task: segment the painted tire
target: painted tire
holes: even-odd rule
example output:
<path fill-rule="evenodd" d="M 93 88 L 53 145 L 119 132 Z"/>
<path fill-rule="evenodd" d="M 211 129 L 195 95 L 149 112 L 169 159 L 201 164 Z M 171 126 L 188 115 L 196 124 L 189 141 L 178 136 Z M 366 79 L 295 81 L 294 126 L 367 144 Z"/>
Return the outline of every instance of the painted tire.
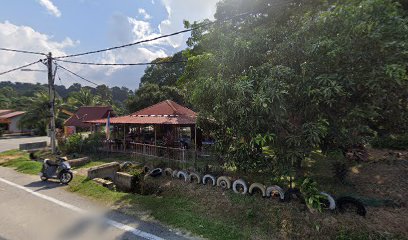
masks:
<path fill-rule="evenodd" d="M 179 171 L 177 174 L 177 178 L 181 179 L 179 178 L 183 177 L 185 182 L 189 181 L 188 180 L 188 176 L 187 173 L 183 171 Z"/>
<path fill-rule="evenodd" d="M 203 176 L 202 182 L 205 186 L 206 184 L 208 179 L 212 180 L 212 185 L 214 186 L 216 185 L 216 181 L 215 177 L 209 174 L 207 174 Z"/>
<path fill-rule="evenodd" d="M 263 184 L 259 183 L 254 183 L 250 185 L 249 190 L 249 194 L 253 194 L 253 190 L 255 189 L 259 189 L 261 191 L 262 195 L 262 197 L 266 197 L 267 196 L 266 193 L 266 188 Z"/>
<path fill-rule="evenodd" d="M 161 168 L 155 168 L 157 169 L 152 169 L 154 170 L 150 171 L 148 175 L 152 177 L 157 177 L 162 175 L 163 171 Z"/>
<path fill-rule="evenodd" d="M 217 182 L 217 186 L 221 187 L 223 189 L 230 189 L 231 187 L 231 180 L 229 178 L 225 176 L 222 176 L 218 178 L 216 182 Z"/>
<path fill-rule="evenodd" d="M 164 171 L 164 175 L 167 176 L 172 176 L 173 174 L 173 170 L 170 168 L 166 168 Z"/>
<path fill-rule="evenodd" d="M 278 193 L 279 195 L 280 200 L 283 201 L 285 198 L 285 193 L 282 188 L 276 185 L 272 185 L 274 186 L 270 186 L 266 188 L 266 196 L 268 197 L 272 197 L 272 193 Z"/>
<path fill-rule="evenodd" d="M 235 181 L 234 180 L 232 188 L 235 193 L 241 194 L 245 195 L 248 191 L 248 188 L 246 183 L 243 179 L 239 179 Z M 243 191 L 241 193 L 237 188 L 238 185 L 241 185 L 243 187 Z"/>
<path fill-rule="evenodd" d="M 366 214 L 366 210 L 362 202 L 352 197 L 347 196 L 345 197 L 340 197 L 340 198 L 336 200 L 336 204 L 340 212 L 344 212 L 347 206 L 350 205 L 354 205 L 356 208 L 356 213 L 361 216 L 365 216 Z"/>
<path fill-rule="evenodd" d="M 191 173 L 190 173 L 188 177 L 188 181 L 191 182 L 194 180 L 195 177 L 197 184 L 200 184 L 201 182 L 201 176 L 200 178 L 199 174 L 193 172 Z"/>
<path fill-rule="evenodd" d="M 333 197 L 327 193 L 323 192 L 320 192 L 320 194 L 326 197 L 329 202 L 329 207 L 327 207 L 331 210 L 334 210 L 336 207 L 336 203 Z"/>
<path fill-rule="evenodd" d="M 174 170 L 172 173 L 172 177 L 174 178 L 178 178 L 177 177 L 178 170 Z"/>

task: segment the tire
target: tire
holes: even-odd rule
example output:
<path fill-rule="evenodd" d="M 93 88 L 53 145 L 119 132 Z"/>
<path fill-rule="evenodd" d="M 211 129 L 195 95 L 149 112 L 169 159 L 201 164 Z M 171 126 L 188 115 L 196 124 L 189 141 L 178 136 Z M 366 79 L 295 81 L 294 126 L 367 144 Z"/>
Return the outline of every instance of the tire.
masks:
<path fill-rule="evenodd" d="M 346 208 L 351 205 L 353 205 L 356 209 L 356 213 L 361 216 L 365 216 L 366 214 L 366 210 L 362 202 L 352 197 L 347 196 L 345 197 L 341 197 L 336 200 L 336 204 L 340 212 L 345 212 Z"/>
<path fill-rule="evenodd" d="M 263 184 L 259 183 L 254 183 L 250 185 L 249 190 L 249 194 L 253 194 L 254 189 L 259 189 L 261 191 L 262 195 L 262 197 L 266 197 L 267 196 L 266 193 L 266 188 Z"/>
<path fill-rule="evenodd" d="M 272 197 L 272 193 L 274 193 L 274 192 L 279 194 L 279 197 L 280 201 L 284 201 L 285 197 L 285 193 L 282 188 L 276 185 L 272 185 L 274 186 L 270 186 L 266 188 L 266 196 L 268 197 Z"/>
<path fill-rule="evenodd" d="M 212 181 L 212 185 L 214 186 L 216 185 L 216 181 L 215 177 L 209 174 L 205 174 L 207 175 L 204 175 L 202 181 L 203 185 L 206 185 L 207 184 L 207 180 L 210 179 Z"/>
<path fill-rule="evenodd" d="M 200 178 L 199 174 L 193 172 L 189 174 L 188 179 L 189 182 L 192 182 L 195 177 L 197 184 L 200 184 L 201 182 L 201 176 Z"/>
<path fill-rule="evenodd" d="M 178 178 L 177 177 L 178 170 L 174 170 L 172 173 L 172 177 L 174 178 Z"/>
<path fill-rule="evenodd" d="M 42 176 L 40 177 L 41 181 L 47 181 L 49 179 L 46 177 Z"/>
<path fill-rule="evenodd" d="M 63 184 L 67 184 L 72 180 L 73 176 L 72 172 L 68 171 L 64 171 L 66 172 L 62 172 L 59 177 L 61 183 Z"/>
<path fill-rule="evenodd" d="M 228 177 L 224 176 L 220 176 L 222 177 L 217 178 L 217 186 L 221 187 L 223 189 L 230 189 L 231 187 L 231 181 Z"/>
<path fill-rule="evenodd" d="M 177 174 L 177 178 L 181 179 L 179 178 L 183 177 L 185 182 L 189 181 L 188 180 L 188 176 L 187 173 L 183 171 L 179 171 Z"/>
<path fill-rule="evenodd" d="M 336 203 L 333 197 L 327 193 L 323 192 L 320 192 L 320 194 L 326 197 L 329 203 L 328 209 L 333 210 L 335 210 L 336 206 Z"/>
<path fill-rule="evenodd" d="M 162 175 L 163 171 L 161 168 L 155 168 L 157 169 L 152 169 L 154 170 L 150 171 L 148 175 L 152 177 L 157 177 Z"/>
<path fill-rule="evenodd" d="M 173 170 L 170 168 L 166 168 L 164 171 L 164 175 L 167 176 L 172 176 Z"/>
<path fill-rule="evenodd" d="M 243 179 L 239 179 L 235 181 L 234 182 L 232 188 L 234 192 L 240 194 L 244 195 L 248 192 L 248 188 L 246 183 Z M 241 185 L 243 187 L 243 191 L 241 193 L 237 188 L 238 185 Z"/>

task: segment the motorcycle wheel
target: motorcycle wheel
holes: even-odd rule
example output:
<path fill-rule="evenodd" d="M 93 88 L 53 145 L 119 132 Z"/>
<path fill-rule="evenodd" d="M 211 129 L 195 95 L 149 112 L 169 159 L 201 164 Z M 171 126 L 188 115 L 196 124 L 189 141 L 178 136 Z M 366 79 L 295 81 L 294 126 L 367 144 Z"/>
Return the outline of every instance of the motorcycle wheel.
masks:
<path fill-rule="evenodd" d="M 63 184 L 67 184 L 72 180 L 73 176 L 74 175 L 70 172 L 63 172 L 62 174 L 61 172 L 60 178 L 60 182 Z"/>

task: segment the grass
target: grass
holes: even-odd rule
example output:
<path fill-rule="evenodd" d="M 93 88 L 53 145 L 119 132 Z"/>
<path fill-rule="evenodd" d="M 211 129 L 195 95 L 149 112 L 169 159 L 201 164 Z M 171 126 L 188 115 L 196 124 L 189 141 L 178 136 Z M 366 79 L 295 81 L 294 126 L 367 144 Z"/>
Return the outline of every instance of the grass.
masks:
<path fill-rule="evenodd" d="M 13 168 L 14 169 L 19 172 L 27 174 L 36 175 L 41 171 L 42 164 L 40 162 L 36 162 L 29 159 L 29 155 L 20 151 L 16 150 L 10 150 L 12 151 L 7 151 L 0 154 L 0 158 L 6 160 L 6 161 L 0 163 L 0 166 Z"/>
<path fill-rule="evenodd" d="M 141 195 L 111 191 L 106 188 L 99 185 L 92 181 L 88 180 L 81 176 L 76 176 L 70 184 L 68 190 L 91 198 L 108 205 L 116 205 L 127 206 L 119 210 L 131 215 L 143 209 L 149 210 L 154 218 L 162 222 L 178 228 L 182 228 L 209 239 L 244 239 L 246 237 L 238 227 L 232 226 L 226 222 L 210 218 L 195 211 L 197 207 L 195 202 L 188 198 L 180 195 L 174 196 L 158 197 L 154 195 Z"/>

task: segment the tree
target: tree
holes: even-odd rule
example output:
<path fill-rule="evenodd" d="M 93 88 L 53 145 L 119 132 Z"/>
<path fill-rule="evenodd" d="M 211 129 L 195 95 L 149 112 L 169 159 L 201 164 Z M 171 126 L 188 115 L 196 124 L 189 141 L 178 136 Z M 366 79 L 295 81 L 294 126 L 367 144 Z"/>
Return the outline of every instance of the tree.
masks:
<path fill-rule="evenodd" d="M 129 112 L 134 112 L 144 108 L 160 102 L 168 99 L 183 104 L 184 102 L 183 97 L 180 91 L 176 87 L 166 86 L 160 86 L 156 84 L 146 83 L 136 91 L 134 95 L 129 98 L 126 103 Z"/>
<path fill-rule="evenodd" d="M 22 118 L 20 122 L 21 126 L 30 129 L 37 129 L 40 135 L 46 135 L 46 130 L 50 122 L 51 117 L 49 103 L 49 96 L 47 92 L 43 91 L 42 92 L 38 92 L 32 97 L 27 99 L 26 104 L 30 106 L 26 111 Z M 64 119 L 60 118 L 60 111 L 64 106 L 62 99 L 57 96 L 55 100 L 55 113 L 56 125 L 59 129 L 62 127 Z"/>
<path fill-rule="evenodd" d="M 244 169 L 261 169 L 266 166 L 270 168 L 295 169 L 301 174 L 301 162 L 315 149 L 344 148 L 366 142 L 367 138 L 382 131 L 387 132 L 406 130 L 407 124 L 407 106 L 408 88 L 407 65 L 408 39 L 407 18 L 397 2 L 381 0 L 350 0 L 333 4 L 321 3 L 317 1 L 303 1 L 302 5 L 287 3 L 268 10 L 267 14 L 258 14 L 232 20 L 226 23 L 194 31 L 188 43 L 191 48 L 187 51 L 188 63 L 181 79 L 194 106 L 200 110 L 199 123 L 211 120 L 212 129 L 218 136 L 220 153 L 233 164 Z M 220 2 L 215 16 L 221 18 L 258 7 L 270 1 L 252 1 L 241 5 L 232 0 Z"/>
<path fill-rule="evenodd" d="M 162 58 L 158 58 L 152 61 L 152 63 L 157 63 L 159 64 L 151 65 L 146 68 L 144 75 L 142 76 L 140 86 L 149 83 L 156 84 L 162 86 L 175 86 L 177 81 L 183 73 L 186 63 L 182 62 L 187 60 L 183 56 L 183 52 L 178 52 L 171 57 Z M 179 62 L 177 63 L 164 63 L 166 62 Z"/>
<path fill-rule="evenodd" d="M 100 96 L 98 95 L 93 94 L 89 89 L 82 88 L 77 92 L 72 92 L 69 97 L 68 100 L 69 105 L 75 108 L 77 108 L 83 106 L 94 106 L 101 105 L 103 102 Z"/>

